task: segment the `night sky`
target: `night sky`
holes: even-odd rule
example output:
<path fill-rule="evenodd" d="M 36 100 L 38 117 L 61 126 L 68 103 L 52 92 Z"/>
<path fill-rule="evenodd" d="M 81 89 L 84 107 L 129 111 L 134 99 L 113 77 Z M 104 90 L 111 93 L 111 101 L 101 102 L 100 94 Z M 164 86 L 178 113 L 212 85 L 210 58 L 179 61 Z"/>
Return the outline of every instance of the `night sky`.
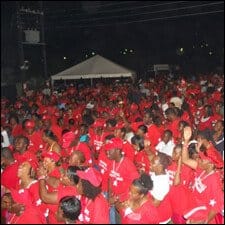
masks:
<path fill-rule="evenodd" d="M 146 72 L 152 64 L 161 63 L 166 63 L 180 65 L 185 69 L 192 71 L 201 71 L 212 70 L 217 66 L 223 65 L 224 45 L 224 1 L 90 1 L 43 1 L 45 32 L 45 37 L 47 60 L 47 67 L 49 76 L 65 69 L 90 57 L 94 54 L 98 54 L 127 67 L 135 70 L 141 74 Z M 16 21 L 16 2 L 8 1 L 7 2 L 1 1 L 1 55 L 2 67 L 13 68 L 13 70 L 18 72 L 18 53 Z M 40 48 L 36 47 L 27 46 L 25 52 L 25 58 L 31 62 L 30 73 L 34 74 L 41 73 L 40 59 L 41 57 Z M 24 23 L 23 27 L 38 27 L 38 21 L 36 24 L 34 18 L 27 17 Z M 20 5 L 26 5 L 31 8 L 37 8 L 37 1 L 32 1 L 22 2 L 21 0 Z"/>

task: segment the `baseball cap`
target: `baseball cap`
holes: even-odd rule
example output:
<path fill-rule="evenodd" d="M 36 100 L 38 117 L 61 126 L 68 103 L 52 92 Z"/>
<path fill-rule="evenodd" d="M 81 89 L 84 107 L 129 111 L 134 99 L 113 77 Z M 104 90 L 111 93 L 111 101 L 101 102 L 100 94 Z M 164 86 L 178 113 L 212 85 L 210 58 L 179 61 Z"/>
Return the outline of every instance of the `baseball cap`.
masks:
<path fill-rule="evenodd" d="M 89 167 L 91 168 L 88 168 L 84 171 L 79 170 L 77 171 L 77 175 L 82 179 L 89 181 L 92 185 L 96 187 L 100 186 L 100 185 L 102 181 L 102 177 L 100 173 L 95 169 L 93 167 Z"/>
<path fill-rule="evenodd" d="M 114 149 L 122 149 L 123 147 L 123 140 L 120 138 L 117 137 L 113 138 L 106 143 L 108 144 L 105 144 L 104 149 L 107 151 Z"/>

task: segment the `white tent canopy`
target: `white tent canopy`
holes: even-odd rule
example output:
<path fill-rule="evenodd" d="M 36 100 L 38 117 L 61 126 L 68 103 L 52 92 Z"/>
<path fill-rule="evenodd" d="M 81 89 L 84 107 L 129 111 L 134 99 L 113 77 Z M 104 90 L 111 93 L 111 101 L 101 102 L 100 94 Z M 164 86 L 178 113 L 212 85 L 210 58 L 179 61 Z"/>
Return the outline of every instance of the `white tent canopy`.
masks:
<path fill-rule="evenodd" d="M 63 71 L 57 74 L 51 76 L 52 83 L 55 80 L 62 80 L 81 79 L 106 78 L 134 77 L 135 76 L 135 72 L 117 64 L 99 55 L 96 55 L 82 62 Z"/>

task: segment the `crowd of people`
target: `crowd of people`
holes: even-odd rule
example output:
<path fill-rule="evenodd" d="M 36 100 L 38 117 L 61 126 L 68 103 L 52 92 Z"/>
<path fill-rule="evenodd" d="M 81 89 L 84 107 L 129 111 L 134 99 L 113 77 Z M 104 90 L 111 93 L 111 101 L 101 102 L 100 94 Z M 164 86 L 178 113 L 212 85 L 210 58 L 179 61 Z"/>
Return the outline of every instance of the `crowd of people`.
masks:
<path fill-rule="evenodd" d="M 170 223 L 185 224 L 224 224 L 224 75 L 214 74 L 197 76 L 193 78 L 182 77 L 175 79 L 169 76 L 160 76 L 135 83 L 119 82 L 104 84 L 100 82 L 92 87 L 77 87 L 70 85 L 66 88 L 57 91 L 53 89 L 47 93 L 41 90 L 31 91 L 24 91 L 24 96 L 18 96 L 14 104 L 4 97 L 1 98 L 1 223 L 14 224 L 71 224 L 75 223 L 108 224 L 165 224 Z"/>

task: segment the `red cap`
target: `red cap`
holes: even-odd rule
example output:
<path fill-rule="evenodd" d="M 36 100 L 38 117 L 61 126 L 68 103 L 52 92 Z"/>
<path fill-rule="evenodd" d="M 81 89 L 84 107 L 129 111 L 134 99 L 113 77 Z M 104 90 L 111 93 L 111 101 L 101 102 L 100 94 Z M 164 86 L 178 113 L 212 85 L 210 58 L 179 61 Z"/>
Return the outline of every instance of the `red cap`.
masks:
<path fill-rule="evenodd" d="M 57 153 L 53 151 L 49 152 L 45 152 L 41 155 L 45 158 L 49 158 L 56 162 L 58 162 L 60 158 L 60 155 Z"/>
<path fill-rule="evenodd" d="M 82 179 L 89 181 L 92 185 L 96 187 L 100 186 L 100 185 L 102 181 L 102 177 L 100 173 L 95 169 L 91 167 L 89 168 L 88 168 L 84 171 L 79 170 L 77 171 L 77 175 Z"/>
<path fill-rule="evenodd" d="M 27 120 L 25 123 L 25 127 L 28 128 L 34 128 L 35 126 L 35 122 L 32 120 Z"/>
<path fill-rule="evenodd" d="M 75 134 L 71 131 L 69 132 L 68 132 L 64 134 L 63 133 L 62 140 L 62 148 L 68 148 L 73 140 L 75 139 Z"/>
<path fill-rule="evenodd" d="M 108 151 L 116 148 L 121 149 L 123 148 L 123 140 L 121 138 L 115 137 L 117 138 L 113 138 L 106 143 L 104 147 L 106 151 Z"/>
<path fill-rule="evenodd" d="M 202 160 L 207 160 L 211 162 L 211 163 L 215 165 L 216 168 L 222 168 L 224 165 L 223 160 L 220 160 L 219 157 L 218 158 L 215 154 L 209 153 L 207 152 L 208 155 L 206 156 L 203 152 L 199 152 L 199 155 Z"/>
<path fill-rule="evenodd" d="M 132 103 L 130 107 L 131 111 L 135 111 L 138 110 L 138 105 L 134 103 Z"/>

